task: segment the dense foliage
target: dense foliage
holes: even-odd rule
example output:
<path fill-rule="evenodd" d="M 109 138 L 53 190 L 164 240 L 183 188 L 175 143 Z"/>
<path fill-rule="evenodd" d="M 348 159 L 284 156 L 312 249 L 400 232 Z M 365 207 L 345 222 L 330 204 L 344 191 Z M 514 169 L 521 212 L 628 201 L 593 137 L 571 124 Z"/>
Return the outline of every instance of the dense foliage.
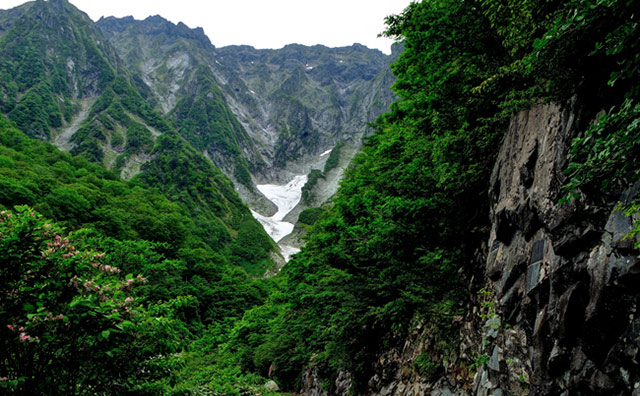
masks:
<path fill-rule="evenodd" d="M 178 348 L 178 327 L 173 320 L 153 315 L 161 312 L 157 307 L 144 308 L 132 296 L 132 288 L 147 281 L 143 276 L 121 275 L 121 269 L 109 264 L 109 257 L 105 253 L 88 250 L 83 244 L 82 236 L 66 237 L 57 226 L 46 222 L 28 207 L 16 207 L 16 212 L 0 211 L 0 256 L 2 260 L 0 288 L 0 320 L 3 324 L 0 334 L 0 342 L 3 352 L 0 358 L 1 388 L 14 394 L 79 394 L 130 393 L 143 394 L 152 389 L 155 381 L 169 381 L 178 360 L 171 356 Z"/>
<path fill-rule="evenodd" d="M 592 123 L 586 127 L 585 133 L 574 141 L 572 152 L 572 161 L 566 171 L 570 179 L 566 190 L 572 194 L 566 198 L 579 197 L 581 191 L 592 199 L 600 195 L 614 195 L 634 184 L 640 179 L 640 172 L 637 165 L 640 158 L 640 54 L 638 46 L 640 42 L 640 30 L 638 23 L 640 5 L 638 1 L 625 2 L 610 0 L 594 4 L 584 1 L 574 1 L 574 14 L 557 19 L 552 30 L 536 45 L 542 55 L 567 49 L 584 34 L 592 38 L 588 44 L 573 50 L 573 55 L 577 51 L 589 52 L 589 59 L 596 59 L 600 74 L 597 79 L 593 79 L 586 83 L 588 89 L 599 93 L 599 100 L 593 104 L 593 111 L 600 113 L 591 119 Z M 595 65 L 584 65 L 584 75 Z M 631 213 L 637 211 L 637 202 L 629 209 Z"/>
<path fill-rule="evenodd" d="M 127 387 L 159 394 L 176 385 L 175 372 L 182 357 L 155 362 L 151 357 L 171 351 L 179 351 L 204 334 L 215 333 L 206 347 L 214 348 L 245 310 L 264 301 L 266 290 L 261 281 L 254 281 L 239 266 L 246 262 L 257 267 L 262 262 L 250 253 L 263 241 L 249 239 L 259 232 L 252 223 L 239 224 L 238 240 L 226 248 L 209 235 L 205 238 L 184 204 L 172 202 L 159 192 L 136 183 L 124 183 L 112 173 L 79 157 L 73 157 L 47 144 L 29 138 L 12 126 L 10 121 L 0 115 L 0 209 L 27 204 L 69 230 L 84 229 L 70 238 L 53 223 L 45 228 L 45 220 L 26 208 L 6 216 L 22 223 L 3 222 L 7 228 L 0 237 L 8 250 L 0 254 L 3 274 L 2 294 L 14 296 L 4 301 L 0 311 L 6 342 L 16 342 L 2 349 L 13 352 L 3 357 L 0 378 L 7 378 L 4 384 L 19 394 L 43 393 L 36 388 L 52 386 L 62 394 L 97 393 L 103 388 L 122 394 Z M 67 316 L 85 305 L 70 307 L 76 287 L 68 284 L 74 276 L 116 293 L 119 282 L 126 282 L 127 274 L 139 274 L 146 280 L 127 293 L 135 300 L 139 319 L 127 319 L 137 325 L 124 332 L 113 325 L 112 317 L 91 319 L 98 313 L 81 314 L 89 317 L 77 331 L 70 332 L 63 327 L 39 327 L 26 335 L 39 338 L 38 349 L 22 349 L 19 328 L 31 329 L 29 320 L 37 313 Z M 98 294 L 85 304 L 98 304 L 92 311 L 117 309 L 127 296 L 118 294 L 115 302 L 107 304 L 97 290 L 90 289 Z M 75 246 L 73 257 L 67 251 L 39 260 L 48 243 L 62 243 Z M 191 382 L 182 379 L 181 388 L 206 384 L 203 378 L 197 377 Z M 49 377 L 39 385 L 34 375 L 47 372 Z M 59 359 L 59 366 L 49 366 L 39 359 Z M 53 295 L 40 293 L 51 286 Z M 44 344 L 44 336 L 57 341 Z M 64 343 L 79 348 L 83 350 L 68 349 Z M 28 256 L 33 258 L 33 264 L 25 264 Z M 99 268 L 118 269 L 107 273 Z M 17 332 L 5 332 L 10 330 L 6 325 L 11 325 Z M 92 356 L 102 359 L 94 365 Z M 110 335 L 105 339 L 102 332 L 108 330 Z M 22 255 L 21 249 L 27 251 L 31 256 Z M 73 343 L 76 338 L 87 343 Z M 46 231 L 46 238 L 37 236 Z M 140 337 L 129 337 L 136 332 Z M 100 254 L 98 262 L 93 257 Z"/>
<path fill-rule="evenodd" d="M 137 80 L 119 66 L 118 57 L 90 20 L 65 0 L 32 2 L 0 16 L 3 29 L 0 33 L 0 109 L 9 119 L 0 114 L 0 210 L 29 205 L 34 208 L 32 225 L 51 224 L 66 243 L 73 243 L 80 252 L 100 252 L 100 268 L 67 256 L 56 262 L 21 262 L 27 256 L 2 256 L 1 268 L 19 271 L 6 277 L 4 290 L 17 298 L 1 307 L 3 347 L 0 386 L 17 394 L 186 394 L 197 388 L 204 391 L 252 388 L 254 393 L 264 392 L 262 378 L 232 375 L 223 369 L 215 380 L 206 374 L 208 369 L 182 366 L 185 355 L 194 361 L 208 361 L 199 351 L 215 349 L 245 310 L 263 302 L 267 292 L 262 280 L 253 280 L 273 264 L 270 255 L 276 247 L 237 196 L 230 181 L 172 128 L 169 122 L 152 108 L 132 84 Z M 24 322 L 40 312 L 69 319 L 77 328 L 69 332 L 57 319 L 48 326 L 30 327 Z M 87 281 L 99 297 L 76 304 L 74 275 Z M 146 282 L 131 290 L 128 297 L 117 293 L 118 279 L 129 287 L 127 274 L 139 274 Z M 33 137 L 55 141 L 81 156 L 73 157 L 48 144 L 29 139 L 23 132 Z M 30 278 L 31 271 L 48 263 L 53 272 Z M 126 183 L 96 163 L 134 179 Z M 111 317 L 123 309 L 131 309 L 137 317 Z M 123 274 L 110 273 L 108 279 L 99 268 L 117 269 Z M 3 242 L 15 240 L 9 229 L 0 238 Z M 67 129 L 73 133 L 68 143 L 63 136 Z M 52 296 L 40 293 L 51 285 Z M 125 330 L 117 321 L 126 319 Z M 83 296 L 89 292 L 83 289 L 76 292 Z M 19 243 L 31 243 L 21 236 Z"/>
<path fill-rule="evenodd" d="M 402 41 L 405 49 L 394 65 L 396 102 L 375 124 L 376 133 L 368 139 L 348 170 L 331 207 L 302 211 L 299 221 L 310 229 L 307 245 L 271 280 L 254 280 L 270 263 L 269 253 L 274 247 L 233 190 L 233 186 L 199 151 L 237 154 L 239 126 L 225 106 L 211 76 L 201 69 L 198 81 L 212 90 L 181 101 L 172 115 L 181 135 L 134 89 L 136 79 L 118 68 L 108 46 L 97 46 L 83 20 L 66 21 L 84 44 L 72 62 L 94 72 L 98 79 L 77 81 L 61 58 L 47 56 L 43 38 L 29 32 L 50 33 L 48 21 L 58 21 L 54 8 L 71 6 L 60 0 L 24 6 L 25 16 L 0 38 L 0 105 L 10 119 L 0 115 L 0 349 L 0 389 L 18 394 L 56 393 L 61 394 L 268 394 L 262 386 L 269 376 L 287 389 L 297 389 L 302 371 L 313 365 L 327 382 L 339 371 L 350 372 L 355 395 L 364 392 L 379 354 L 403 341 L 414 323 L 428 322 L 439 342 L 413 364 L 422 376 L 438 376 L 442 358 L 458 343 L 452 318 L 464 310 L 469 294 L 464 283 L 482 257 L 482 244 L 487 238 L 487 182 L 502 135 L 513 112 L 541 100 L 565 101 L 578 96 L 582 107 L 577 126 L 585 132 L 574 142 L 567 193 L 594 201 L 603 187 L 617 195 L 640 178 L 638 43 L 639 1 L 630 0 L 475 0 L 427 0 L 411 4 L 402 14 L 389 17 L 386 35 Z M 74 157 L 24 135 L 48 138 L 81 111 L 74 88 L 97 97 L 74 137 Z M 293 142 L 315 144 L 316 135 L 298 136 L 311 122 L 294 93 L 300 73 L 281 86 L 272 99 L 289 103 L 283 118 L 294 117 Z M 133 159 L 145 160 L 140 173 L 127 183 L 97 164 L 113 160 L 117 169 L 130 170 Z M 238 162 L 236 178 L 244 184 L 250 179 L 246 164 Z M 337 146 L 327 162 L 326 173 L 340 160 Z M 630 202 L 626 213 L 638 213 L 640 202 Z M 107 147 L 122 154 L 110 159 Z M 325 177 L 316 169 L 309 180 Z M 31 6 L 41 19 L 27 16 Z"/>
<path fill-rule="evenodd" d="M 283 383 L 295 387 L 303 366 L 314 365 L 328 380 L 340 370 L 351 372 L 354 392 L 364 392 L 378 354 L 403 339 L 412 320 L 429 321 L 439 330 L 444 351 L 432 351 L 420 361 L 429 361 L 429 376 L 438 373 L 439 363 L 431 357 L 446 355 L 446 348 L 456 344 L 448 319 L 462 308 L 466 294 L 461 288 L 460 274 L 471 274 L 476 253 L 486 234 L 488 178 L 502 133 L 513 112 L 541 100 L 565 101 L 577 95 L 584 107 L 578 127 L 583 128 L 603 106 L 615 106 L 575 144 L 571 188 L 586 187 L 593 182 L 618 183 L 617 192 L 637 179 L 638 132 L 637 87 L 638 1 L 484 1 L 430 0 L 412 4 L 400 15 L 389 17 L 387 35 L 403 40 L 405 49 L 392 68 L 398 79 L 393 88 L 400 99 L 376 122 L 377 133 L 369 139 L 348 170 L 332 208 L 317 221 L 304 250 L 285 267 L 267 305 L 250 310 L 236 326 L 228 346 L 247 370 L 272 374 Z"/>

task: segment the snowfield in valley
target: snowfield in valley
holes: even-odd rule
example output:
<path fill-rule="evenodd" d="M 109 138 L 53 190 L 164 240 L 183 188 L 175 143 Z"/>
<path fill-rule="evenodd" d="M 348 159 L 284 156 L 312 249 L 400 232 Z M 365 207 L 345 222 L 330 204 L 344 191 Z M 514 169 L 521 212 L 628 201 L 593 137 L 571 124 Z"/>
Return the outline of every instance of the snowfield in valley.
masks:
<path fill-rule="evenodd" d="M 273 240 L 277 242 L 293 231 L 294 224 L 283 221 L 284 217 L 297 205 L 301 198 L 302 194 L 302 188 L 307 181 L 307 175 L 297 175 L 291 181 L 284 185 L 277 185 L 271 184 L 257 185 L 258 190 L 277 206 L 278 210 L 275 215 L 268 217 L 262 215 L 252 210 L 253 216 L 262 224 L 266 231 Z M 291 255 L 296 253 L 300 250 L 291 246 L 280 246 L 284 259 L 288 261 Z"/>

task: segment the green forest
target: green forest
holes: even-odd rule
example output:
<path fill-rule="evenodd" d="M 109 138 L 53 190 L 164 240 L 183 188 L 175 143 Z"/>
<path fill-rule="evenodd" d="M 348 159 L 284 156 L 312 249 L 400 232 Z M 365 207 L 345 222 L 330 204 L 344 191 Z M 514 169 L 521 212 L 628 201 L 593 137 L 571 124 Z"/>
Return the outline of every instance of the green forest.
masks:
<path fill-rule="evenodd" d="M 564 203 L 583 193 L 594 197 L 617 194 L 640 179 L 640 55 L 639 0 L 422 0 L 387 18 L 384 35 L 402 43 L 404 50 L 393 65 L 395 102 L 372 126 L 375 131 L 349 166 L 330 207 L 305 211 L 300 221 L 309 227 L 305 246 L 275 277 L 262 278 L 276 248 L 235 192 L 230 181 L 198 153 L 211 144 L 223 151 L 239 151 L 231 131 L 240 127 L 229 111 L 217 105 L 219 90 L 204 72 L 202 84 L 211 84 L 214 97 L 202 95 L 180 102 L 167 120 L 153 110 L 126 71 L 115 69 L 107 49 L 96 47 L 87 32 L 76 31 L 73 37 L 84 37 L 82 53 L 99 72 L 98 95 L 87 122 L 78 131 L 76 148 L 69 154 L 44 141 L 78 110 L 68 98 L 73 85 L 62 74 L 64 66 L 41 56 L 37 36 L 0 37 L 0 259 L 0 394 L 26 395 L 276 395 L 263 385 L 272 378 L 285 393 L 299 391 L 304 371 L 314 367 L 329 392 L 339 372 L 350 372 L 352 395 L 364 395 L 380 354 L 402 343 L 417 323 L 427 323 L 436 341 L 433 351 L 417 360 L 416 367 L 425 378 L 442 374 L 441 359 L 459 346 L 459 331 L 451 317 L 464 314 L 470 296 L 478 292 L 467 287 L 484 258 L 481 251 L 489 230 L 489 176 L 512 114 L 538 103 L 564 103 L 578 96 L 594 123 L 579 125 L 583 132 L 573 143 Z M 121 166 L 128 156 L 146 154 L 153 158 L 130 181 L 105 168 L 101 148 L 107 143 L 121 151 Z M 239 162 L 237 180 L 249 183 L 248 165 Z M 632 202 L 624 209 L 628 215 L 640 215 L 640 202 Z M 215 130 L 217 134 L 205 136 L 202 128 Z M 163 131 L 161 137 L 152 135 L 151 128 Z"/>

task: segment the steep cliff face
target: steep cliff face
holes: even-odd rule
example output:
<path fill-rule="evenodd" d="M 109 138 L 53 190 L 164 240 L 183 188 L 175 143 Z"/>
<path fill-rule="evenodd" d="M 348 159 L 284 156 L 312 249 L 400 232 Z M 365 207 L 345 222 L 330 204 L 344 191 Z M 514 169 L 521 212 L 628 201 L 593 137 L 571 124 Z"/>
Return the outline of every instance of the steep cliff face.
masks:
<path fill-rule="evenodd" d="M 244 201 L 261 212 L 271 214 L 276 211 L 275 206 L 256 190 L 251 180 L 250 169 L 254 173 L 265 165 L 260 154 L 243 128 L 229 108 L 210 67 L 214 62 L 212 55 L 214 48 L 201 28 L 191 29 L 182 23 L 174 24 L 159 16 L 153 16 L 140 21 L 131 17 L 121 18 L 110 17 L 99 19 L 97 25 L 122 56 L 133 76 L 137 87 L 144 96 L 146 101 L 172 121 L 177 131 L 208 159 L 224 172 L 233 182 Z"/>
<path fill-rule="evenodd" d="M 367 125 L 387 109 L 393 98 L 390 88 L 393 78 L 388 66 L 393 57 L 360 45 L 342 48 L 312 47 L 290 45 L 278 50 L 260 50 L 247 46 L 214 47 L 201 29 L 190 29 L 184 24 L 176 25 L 158 16 L 139 21 L 130 18 L 103 18 L 97 23 L 133 72 L 140 89 L 157 110 L 169 116 L 177 130 L 192 144 L 231 178 L 244 201 L 256 211 L 266 215 L 273 215 L 277 209 L 258 190 L 254 185 L 269 183 L 287 184 L 295 175 L 307 174 L 313 169 L 322 169 L 327 158 L 324 154 L 339 142 L 346 142 L 349 160 L 360 146 L 361 139 L 369 130 Z M 327 191 L 335 192 L 338 182 L 332 178 Z"/>
<path fill-rule="evenodd" d="M 483 352 L 492 358 L 478 373 L 488 381 L 476 380 L 477 394 L 494 394 L 499 387 L 509 394 L 518 389 L 531 390 L 533 394 L 630 394 L 638 385 L 639 377 L 637 357 L 640 333 L 635 313 L 640 296 L 637 289 L 638 253 L 633 238 L 624 238 L 631 230 L 631 220 L 616 209 L 617 202 L 609 202 L 603 206 L 581 199 L 571 204 L 558 204 L 565 178 L 562 172 L 566 167 L 578 109 L 573 103 L 565 106 L 549 105 L 536 107 L 515 117 L 502 148 L 491 179 L 492 223 L 485 276 L 485 288 L 494 292 L 496 312 L 494 321 L 503 323 L 495 333 L 487 323 L 483 338 L 490 341 Z M 624 192 L 620 198 L 623 203 L 636 194 L 637 186 Z M 507 322 L 512 327 L 501 332 Z M 516 372 L 521 381 L 513 381 Z"/>
<path fill-rule="evenodd" d="M 620 196 L 619 202 L 593 203 L 583 197 L 570 203 L 560 204 L 571 143 L 582 123 L 578 101 L 573 99 L 570 103 L 537 105 L 514 116 L 503 142 L 490 180 L 491 224 L 485 251 L 486 265 L 470 277 L 470 304 L 465 317 L 454 317 L 451 321 L 460 327 L 460 345 L 455 350 L 442 353 L 434 343 L 433 330 L 428 324 L 418 324 L 403 346 L 386 352 L 375 364 L 376 374 L 369 382 L 369 395 L 537 395 L 640 394 L 640 366 L 637 361 L 640 342 L 640 321 L 636 313 L 640 292 L 637 287 L 639 252 L 634 246 L 636 240 L 625 237 L 631 230 L 631 220 L 616 208 L 620 202 L 628 202 L 637 192 L 638 186 L 631 187 Z M 303 395 L 329 394 L 319 388 L 316 374 L 311 370 L 303 378 Z M 340 374 L 334 385 L 335 394 L 347 394 L 348 375 Z M 443 361 L 442 365 L 429 366 L 421 356 Z"/>
<path fill-rule="evenodd" d="M 267 181 L 277 180 L 286 181 L 290 173 L 307 173 L 313 168 L 319 169 L 324 165 L 320 154 L 331 148 L 340 141 L 347 141 L 352 146 L 359 146 L 361 137 L 368 131 L 367 122 L 372 122 L 387 109 L 394 98 L 389 88 L 394 79 L 388 66 L 393 57 L 357 44 L 350 47 L 334 48 L 315 46 L 289 45 L 277 50 L 260 50 L 245 46 L 233 46 L 216 49 L 215 72 L 230 105 L 240 121 L 252 137 L 268 164 L 268 172 L 256 175 L 259 179 Z"/>

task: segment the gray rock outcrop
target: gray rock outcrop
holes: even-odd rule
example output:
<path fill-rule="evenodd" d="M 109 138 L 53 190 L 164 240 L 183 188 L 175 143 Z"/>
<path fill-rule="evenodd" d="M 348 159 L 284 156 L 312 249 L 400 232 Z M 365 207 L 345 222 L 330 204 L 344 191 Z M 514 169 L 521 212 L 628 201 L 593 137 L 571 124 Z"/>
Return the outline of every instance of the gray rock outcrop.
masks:
<path fill-rule="evenodd" d="M 471 303 L 464 318 L 457 318 L 461 341 L 458 350 L 448 356 L 439 356 L 442 362 L 435 376 L 416 371 L 416 361 L 421 354 L 435 351 L 429 326 L 417 327 L 402 346 L 384 353 L 374 365 L 376 374 L 369 381 L 369 395 L 387 396 L 434 395 L 640 395 L 640 320 L 636 312 L 640 297 L 640 260 L 635 238 L 629 236 L 633 221 L 616 209 L 619 203 L 629 203 L 637 194 L 639 186 L 632 186 L 610 202 L 591 202 L 584 196 L 569 203 L 558 204 L 564 195 L 565 175 L 572 140 L 587 120 L 580 120 L 579 104 L 575 99 L 565 104 L 539 104 L 514 116 L 499 152 L 490 181 L 491 228 L 485 247 L 485 264 L 470 280 Z M 307 395 L 310 389 L 303 389 L 302 394 Z"/>

